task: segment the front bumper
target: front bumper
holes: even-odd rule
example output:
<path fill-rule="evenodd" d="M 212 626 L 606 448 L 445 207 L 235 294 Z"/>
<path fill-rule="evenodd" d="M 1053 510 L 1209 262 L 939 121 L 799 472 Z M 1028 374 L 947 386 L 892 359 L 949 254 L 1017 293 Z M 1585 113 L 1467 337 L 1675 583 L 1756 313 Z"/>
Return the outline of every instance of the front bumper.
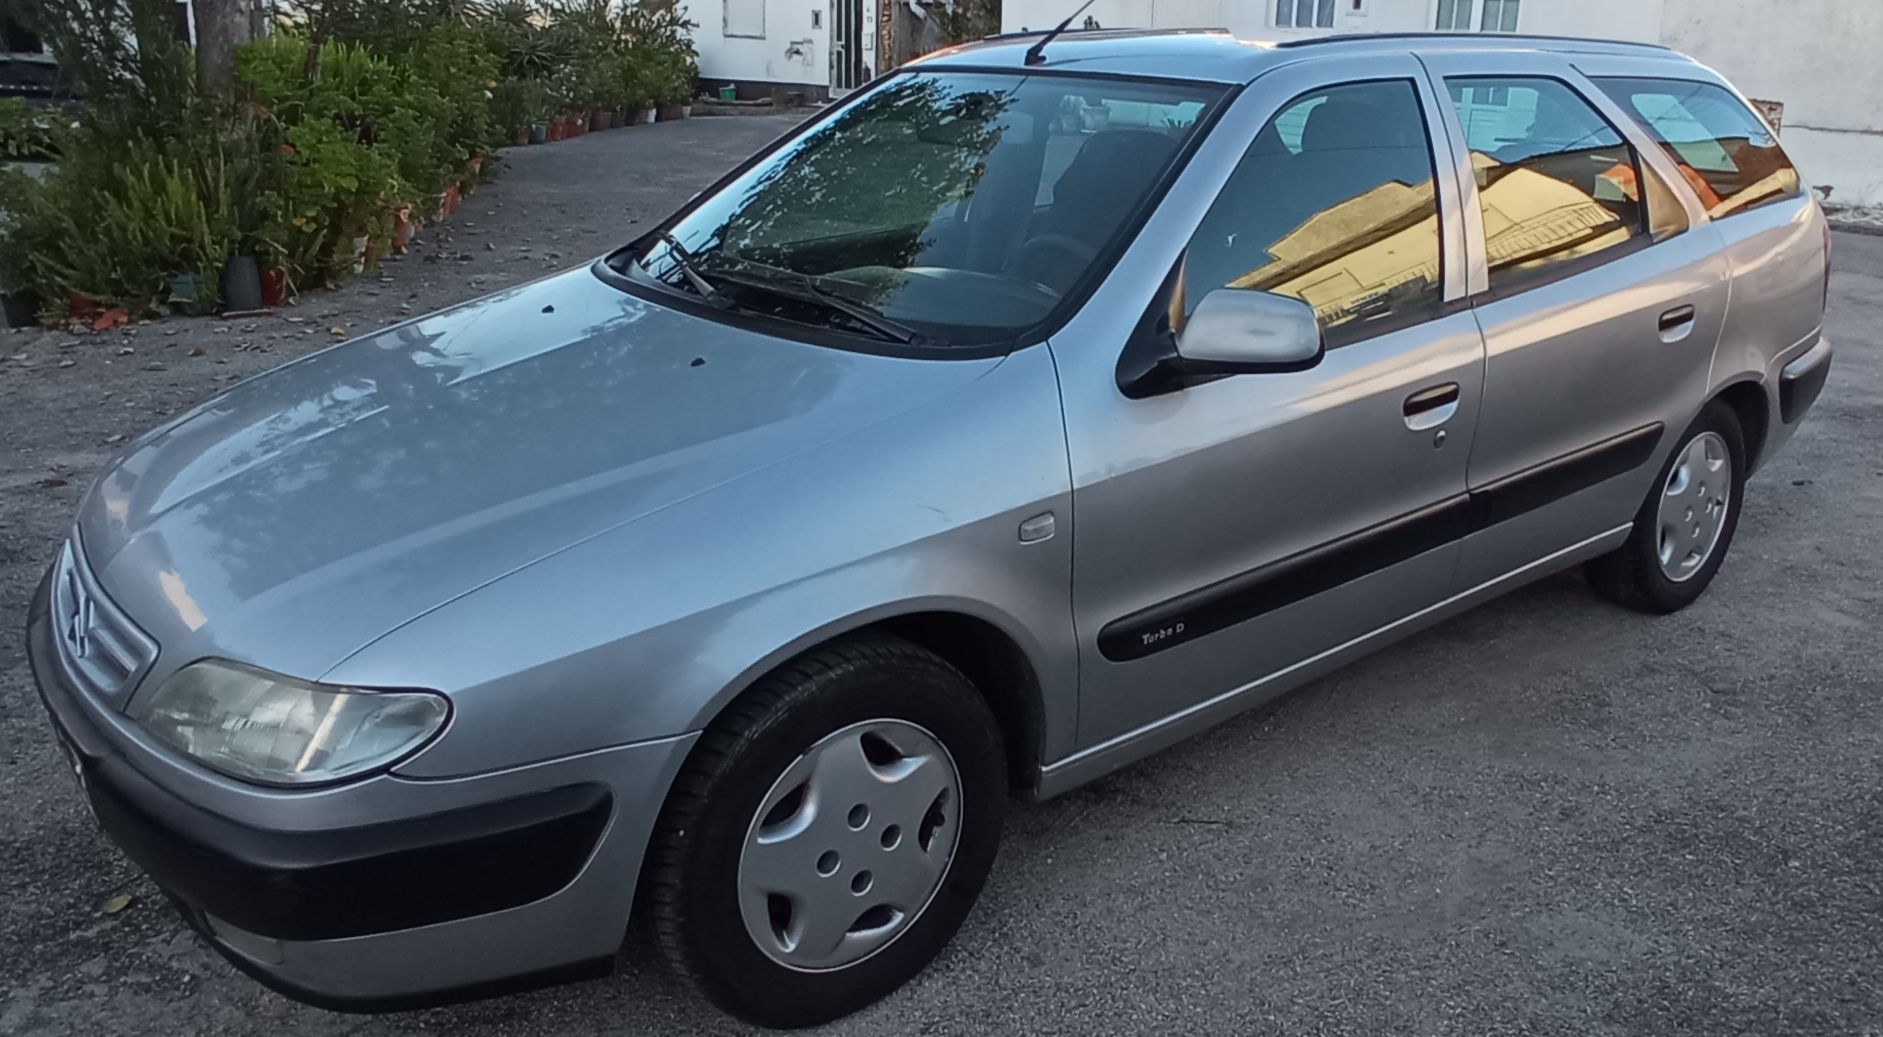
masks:
<path fill-rule="evenodd" d="M 626 927 L 640 862 L 665 790 L 694 739 L 690 736 L 626 746 L 474 778 L 417 782 L 385 774 L 358 785 L 285 794 L 217 780 L 218 800 L 244 796 L 240 811 L 213 809 L 173 786 L 176 761 L 154 759 L 150 749 L 122 736 L 122 718 L 74 686 L 54 646 L 46 582 L 28 607 L 28 658 L 43 701 L 101 827 L 175 901 L 188 921 L 239 968 L 291 997 L 333 1009 L 360 1011 L 395 1010 L 469 999 L 607 973 Z M 386 802 L 397 803 L 404 816 L 385 816 Z M 351 813 L 365 823 L 336 824 Z"/>

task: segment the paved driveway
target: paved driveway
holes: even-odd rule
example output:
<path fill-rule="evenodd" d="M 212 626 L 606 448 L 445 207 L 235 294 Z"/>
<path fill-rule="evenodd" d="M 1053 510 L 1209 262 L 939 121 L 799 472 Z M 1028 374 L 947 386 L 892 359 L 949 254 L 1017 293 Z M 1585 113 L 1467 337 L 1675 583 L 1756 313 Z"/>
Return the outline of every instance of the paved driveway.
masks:
<path fill-rule="evenodd" d="M 1335 1033 L 1340 1034 L 1873 1034 L 1883 1032 L 1883 394 L 1883 239 L 1840 236 L 1830 327 L 1840 351 L 1829 387 L 1795 444 L 1755 478 L 1732 555 L 1709 596 L 1682 615 L 1650 620 L 1599 603 L 1573 573 L 1548 580 L 1314 684 L 1270 712 L 1248 716 L 1075 795 L 1013 810 L 1009 839 L 984 900 L 945 957 L 898 996 L 828 1029 L 831 1034 Z M 304 1008 L 267 993 L 203 950 L 88 822 L 37 713 L 16 633 L 32 584 L 113 436 L 137 431 L 222 384 L 365 326 L 569 263 L 621 238 L 782 128 L 769 120 L 725 119 L 609 134 L 519 153 L 508 176 L 477 195 L 464 218 L 387 273 L 296 309 L 305 323 L 165 322 L 124 337 L 0 336 L 0 982 L 0 1033 L 457 1034 L 687 1034 L 737 1031 L 670 979 L 638 935 L 613 979 L 434 1012 L 363 1019 Z"/>

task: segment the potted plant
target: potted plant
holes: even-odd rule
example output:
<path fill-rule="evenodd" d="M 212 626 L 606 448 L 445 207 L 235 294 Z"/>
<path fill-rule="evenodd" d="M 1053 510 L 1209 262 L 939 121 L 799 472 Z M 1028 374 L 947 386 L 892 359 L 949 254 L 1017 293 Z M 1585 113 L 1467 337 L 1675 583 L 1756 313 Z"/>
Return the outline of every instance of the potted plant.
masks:
<path fill-rule="evenodd" d="M 286 304 L 289 294 L 289 281 L 287 272 L 282 266 L 264 266 L 261 270 L 260 277 L 261 299 L 264 308 L 276 308 Z"/>
<path fill-rule="evenodd" d="M 412 206 L 407 203 L 394 208 L 390 241 L 392 251 L 396 253 L 404 253 L 408 248 L 412 233 Z"/>
<path fill-rule="evenodd" d="M 252 312 L 263 308 L 260 266 L 255 256 L 238 254 L 229 257 L 221 271 L 220 286 L 225 312 Z"/>
<path fill-rule="evenodd" d="M 39 307 L 38 298 L 31 290 L 22 288 L 0 292 L 0 310 L 3 310 L 5 325 L 9 328 L 21 328 L 37 325 Z"/>

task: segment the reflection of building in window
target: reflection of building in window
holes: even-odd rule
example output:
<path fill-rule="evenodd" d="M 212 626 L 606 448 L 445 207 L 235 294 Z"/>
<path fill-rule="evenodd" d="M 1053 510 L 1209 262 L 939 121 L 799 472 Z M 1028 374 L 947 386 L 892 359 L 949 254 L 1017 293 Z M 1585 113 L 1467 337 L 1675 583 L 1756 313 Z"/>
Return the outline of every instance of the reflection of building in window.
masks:
<path fill-rule="evenodd" d="M 1394 180 L 1314 214 L 1267 249 L 1272 261 L 1229 282 L 1229 287 L 1262 290 L 1297 297 L 1313 305 L 1324 327 L 1392 311 L 1397 300 L 1416 300 L 1420 294 L 1434 292 L 1439 278 L 1438 230 L 1433 184 L 1429 180 L 1415 187 Z"/>
<path fill-rule="evenodd" d="M 1577 186 L 1519 165 L 1506 165 L 1475 151 L 1471 157 L 1478 173 L 1488 264 L 1494 271 L 1545 260 L 1558 261 L 1592 253 L 1626 241 L 1637 230 L 1624 223 L 1613 210 Z M 1598 184 L 1614 185 L 1618 195 L 1625 189 L 1610 179 L 1600 177 Z"/>

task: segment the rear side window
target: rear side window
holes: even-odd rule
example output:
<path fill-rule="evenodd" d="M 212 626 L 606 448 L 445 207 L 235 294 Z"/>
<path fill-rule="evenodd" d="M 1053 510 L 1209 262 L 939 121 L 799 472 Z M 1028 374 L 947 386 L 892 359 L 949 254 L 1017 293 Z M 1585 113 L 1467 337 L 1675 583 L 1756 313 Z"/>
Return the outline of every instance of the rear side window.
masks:
<path fill-rule="evenodd" d="M 1382 80 L 1319 89 L 1290 101 L 1262 128 L 1199 227 L 1186 253 L 1183 287 L 1184 314 L 1191 313 L 1209 291 L 1251 289 L 1297 297 L 1313 305 L 1332 346 L 1434 317 L 1442 306 L 1441 249 L 1433 165 L 1422 108 L 1411 80 Z"/>
<path fill-rule="evenodd" d="M 1802 187 L 1795 169 L 1766 125 L 1734 95 L 1717 85 L 1679 80 L 1604 78 L 1595 80 L 1617 103 L 1634 114 L 1670 155 L 1711 216 L 1718 218 L 1742 212 L 1764 203 L 1799 196 Z"/>
<path fill-rule="evenodd" d="M 1556 80 L 1537 78 L 1475 77 L 1446 80 L 1462 126 L 1479 190 L 1492 291 L 1509 291 L 1573 269 L 1566 264 L 1645 241 L 1649 231 L 1637 157 L 1616 129 L 1568 85 Z"/>

